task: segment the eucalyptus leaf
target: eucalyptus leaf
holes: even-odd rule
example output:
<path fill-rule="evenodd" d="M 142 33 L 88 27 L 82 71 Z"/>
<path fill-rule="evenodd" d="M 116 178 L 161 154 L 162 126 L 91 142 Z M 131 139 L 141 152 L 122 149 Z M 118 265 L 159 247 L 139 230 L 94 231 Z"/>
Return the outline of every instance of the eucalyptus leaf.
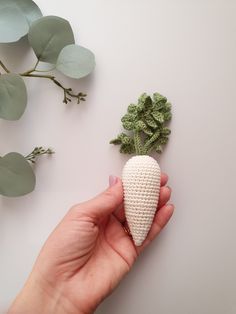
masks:
<path fill-rule="evenodd" d="M 39 19 L 32 23 L 30 27 L 28 36 L 30 44 L 39 60 L 42 61 L 55 64 L 59 55 L 59 54 L 64 47 L 71 44 L 74 44 L 74 37 L 72 29 L 68 21 L 62 18 L 55 16 L 47 16 Z"/>
<path fill-rule="evenodd" d="M 29 27 L 28 23 L 25 17 L 21 12 L 19 9 L 11 7 L 3 7 L 5 8 L 0 8 L 0 42 L 2 43 L 6 43 L 15 42 L 17 41 L 28 33 Z"/>
<path fill-rule="evenodd" d="M 25 84 L 22 78 L 17 74 L 10 73 L 6 74 L 0 75 L 0 117 L 7 120 L 17 120 L 21 117 L 25 110 L 27 103 L 27 92 Z"/>
<path fill-rule="evenodd" d="M 26 18 L 29 25 L 34 21 L 41 17 L 42 17 L 42 13 L 39 8 L 34 1 L 30 0 L 0 0 L 0 11 L 4 8 L 6 7 L 15 8 L 19 9 L 21 12 L 25 17 Z"/>
<path fill-rule="evenodd" d="M 56 68 L 61 72 L 67 76 L 72 78 L 79 79 L 86 76 L 93 71 L 93 70 L 95 66 L 95 57 L 93 53 L 89 50 L 88 49 L 81 46 L 75 45 L 67 45 L 69 46 L 64 47 L 60 53 L 56 64 Z"/>
<path fill-rule="evenodd" d="M 6 196 L 11 197 L 15 197 L 24 195 L 29 193 L 33 191 L 35 187 L 35 181 L 36 183 L 35 175 L 30 165 L 26 160 L 21 154 L 12 152 L 8 154 L 3 157 L 0 157 L 0 194 Z"/>

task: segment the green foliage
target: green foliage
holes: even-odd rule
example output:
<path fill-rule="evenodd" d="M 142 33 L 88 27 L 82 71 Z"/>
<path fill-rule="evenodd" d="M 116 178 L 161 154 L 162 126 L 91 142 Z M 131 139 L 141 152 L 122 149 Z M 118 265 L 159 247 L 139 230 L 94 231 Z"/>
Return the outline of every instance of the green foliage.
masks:
<path fill-rule="evenodd" d="M 54 154 L 53 150 L 49 148 L 47 149 L 42 148 L 44 147 L 35 147 L 33 151 L 28 155 L 25 158 L 25 159 L 33 164 L 35 164 L 38 157 L 42 155 L 49 155 Z"/>
<path fill-rule="evenodd" d="M 109 143 L 117 145 L 121 145 L 120 152 L 123 153 L 134 154 L 132 153 L 141 154 L 148 154 L 154 151 L 161 153 L 164 145 L 168 142 L 168 137 L 171 133 L 170 129 L 165 126 L 167 122 L 171 119 L 171 104 L 167 102 L 167 98 L 158 93 L 153 94 L 152 98 L 145 93 L 139 97 L 137 104 L 130 104 L 128 107 L 127 112 L 121 119 L 124 129 L 131 131 L 130 135 L 126 135 L 125 133 L 122 133 L 116 138 Z M 129 144 L 125 144 L 126 138 L 129 138 Z"/>
<path fill-rule="evenodd" d="M 0 25 L 1 29 L 0 36 L 0 42 L 5 43 L 13 42 L 18 41 L 21 37 L 26 35 L 28 32 L 29 27 L 27 21 L 23 15 L 21 13 L 19 9 L 15 8 L 12 8 L 6 7 L 0 10 Z"/>
<path fill-rule="evenodd" d="M 62 18 L 55 16 L 45 16 L 35 21 L 30 27 L 28 36 L 29 42 L 35 53 L 39 61 L 42 61 L 55 64 L 60 53 L 65 46 L 72 44 L 74 44 L 74 37 L 72 29 L 68 21 Z"/>
<path fill-rule="evenodd" d="M 121 153 L 125 153 L 132 154 L 135 152 L 134 139 L 130 136 L 124 133 L 122 133 L 118 135 L 117 138 L 110 141 L 111 144 L 120 145 L 121 145 L 120 150 Z"/>
<path fill-rule="evenodd" d="M 0 118 L 11 120 L 16 120 L 20 118 L 24 111 L 27 103 L 27 94 L 24 81 L 18 76 L 32 78 L 41 78 L 49 80 L 63 90 L 63 103 L 71 102 L 73 98 L 79 103 L 86 100 L 86 94 L 82 92 L 75 92 L 70 88 L 64 87 L 56 78 L 52 71 L 56 69 L 65 75 L 72 78 L 79 79 L 91 73 L 95 66 L 95 58 L 93 53 L 86 48 L 74 44 L 75 42 L 73 32 L 69 22 L 61 17 L 53 16 L 48 16 L 42 17 L 42 13 L 33 0 L 0 0 L 0 43 L 8 43 L 17 41 L 22 37 L 28 34 L 28 42 L 37 57 L 36 63 L 30 70 L 14 75 L 0 59 L 0 97 Z M 39 62 L 51 63 L 53 68 L 43 71 L 38 69 Z M 9 84 L 6 89 L 6 81 L 10 80 L 11 75 L 10 95 L 7 95 Z"/>
<path fill-rule="evenodd" d="M 19 9 L 20 13 L 24 16 L 30 26 L 31 24 L 31 23 L 41 17 L 42 15 L 41 11 L 34 1 L 30 0 L 1 0 L 0 3 L 0 10 L 6 7 L 11 8 L 15 8 Z"/>
<path fill-rule="evenodd" d="M 15 197 L 22 196 L 29 193 L 33 191 L 35 187 L 36 181 L 35 175 L 32 168 L 28 162 L 34 163 L 36 162 L 36 158 L 42 155 L 48 154 L 49 155 L 54 152 L 50 149 L 44 149 L 41 147 L 36 147 L 29 155 L 25 157 L 19 153 L 13 152 L 9 153 L 3 157 L 0 157 L 0 195 L 11 197 Z"/>
<path fill-rule="evenodd" d="M 8 154 L 3 157 L 0 157 L 0 194 L 6 196 L 11 197 L 15 197 L 19 196 L 24 195 L 33 191 L 36 182 L 35 175 L 31 167 L 27 161 L 21 154 L 12 152 Z"/>
<path fill-rule="evenodd" d="M 56 78 L 52 71 L 57 69 L 67 76 L 78 79 L 87 75 L 94 69 L 95 63 L 95 59 L 93 53 L 87 49 L 80 46 L 75 45 L 74 35 L 69 22 L 62 18 L 55 16 L 49 16 L 43 17 L 39 7 L 31 0 L 0 0 L 0 43 L 6 43 L 17 42 L 23 37 L 27 35 L 29 45 L 35 53 L 36 57 L 35 65 L 30 69 L 22 73 L 14 73 L 14 70 L 8 68 L 2 60 L 0 60 L 0 118 L 8 120 L 18 120 L 24 112 L 27 104 L 27 90 L 23 78 L 29 78 L 46 79 L 52 82 L 63 91 L 63 103 L 69 103 L 74 99 L 79 103 L 86 100 L 86 94 L 82 92 L 75 92 L 69 87 L 65 87 Z M 35 163 L 37 156 L 54 153 L 49 149 L 46 150 L 41 147 L 36 147 L 28 156 L 24 157 L 17 153 L 10 153 L 3 157 L 0 157 L 0 195 L 11 196 L 18 196 L 26 194 L 32 191 L 35 185 L 35 176 L 29 163 Z M 38 65 L 44 62 L 52 64 L 52 68 L 44 71 L 39 69 Z M 125 148 L 131 150 L 132 144 L 127 142 Z"/>
<path fill-rule="evenodd" d="M 41 12 L 37 5 L 31 0 L 0 0 L 0 26 L 1 30 L 0 35 L 0 42 L 4 43 L 15 42 L 27 34 L 29 30 L 29 25 L 35 20 L 42 16 Z"/>
<path fill-rule="evenodd" d="M 61 51 L 57 60 L 56 68 L 61 72 L 67 76 L 72 78 L 79 79 L 86 76 L 93 71 L 93 70 L 95 66 L 95 57 L 93 53 L 89 50 L 88 49 L 81 46 L 75 45 L 72 44 L 65 47 Z"/>
<path fill-rule="evenodd" d="M 9 120 L 15 120 L 19 119 L 22 115 L 25 109 L 27 102 L 27 93 L 25 84 L 23 80 L 18 74 L 12 74 L 4 74 L 0 76 L 0 117 Z"/>

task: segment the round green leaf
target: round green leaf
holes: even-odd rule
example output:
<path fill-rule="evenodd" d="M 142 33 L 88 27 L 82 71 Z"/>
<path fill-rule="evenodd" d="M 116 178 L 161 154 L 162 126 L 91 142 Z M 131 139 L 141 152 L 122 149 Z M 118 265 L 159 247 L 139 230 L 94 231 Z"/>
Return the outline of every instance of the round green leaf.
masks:
<path fill-rule="evenodd" d="M 57 61 L 56 68 L 61 72 L 67 76 L 77 79 L 81 78 L 88 75 L 91 71 L 92 72 L 95 66 L 95 59 L 94 55 L 91 51 L 86 48 L 76 45 L 69 45 L 65 47 L 64 47 L 60 53 Z"/>
<path fill-rule="evenodd" d="M 6 7 L 4 8 L 0 8 L 0 42 L 2 43 L 6 43 L 18 41 L 21 37 L 25 36 L 28 33 L 29 27 L 28 23 L 26 19 L 19 9 L 10 7 Z"/>
<path fill-rule="evenodd" d="M 3 157 L 0 157 L 0 194 L 6 196 L 11 197 L 15 197 L 24 195 L 33 191 L 35 187 L 35 181 L 36 183 L 35 175 L 30 165 L 27 161 L 21 154 L 12 152 L 8 154 Z"/>
<path fill-rule="evenodd" d="M 0 10 L 3 8 L 7 7 L 16 8 L 20 10 L 27 20 L 29 25 L 34 21 L 42 16 L 42 13 L 39 8 L 34 1 L 30 0 L 0 0 Z"/>
<path fill-rule="evenodd" d="M 70 25 L 68 21 L 59 17 L 53 16 L 47 16 L 39 19 L 32 23 L 28 34 L 29 42 L 39 60 L 50 63 L 56 63 L 59 54 L 64 47 L 75 42 L 73 32 Z"/>
<path fill-rule="evenodd" d="M 27 102 L 27 93 L 25 84 L 22 78 L 16 74 L 11 73 L 7 74 L 0 75 L 0 117 L 7 120 L 18 120 L 22 115 L 24 113 Z"/>

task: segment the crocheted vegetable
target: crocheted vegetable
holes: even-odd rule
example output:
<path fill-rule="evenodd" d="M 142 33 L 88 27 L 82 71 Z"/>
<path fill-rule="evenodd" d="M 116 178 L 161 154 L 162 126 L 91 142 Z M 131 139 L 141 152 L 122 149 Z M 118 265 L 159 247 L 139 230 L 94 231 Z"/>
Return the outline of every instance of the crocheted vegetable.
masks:
<path fill-rule="evenodd" d="M 120 152 L 124 153 L 137 155 L 128 160 L 123 170 L 122 177 L 124 192 L 124 199 L 125 213 L 131 235 L 136 246 L 140 246 L 146 238 L 152 224 L 154 218 L 158 203 L 160 188 L 160 179 L 161 173 L 160 168 L 156 160 L 148 155 L 153 151 L 161 153 L 164 145 L 167 143 L 169 135 L 171 131 L 164 125 L 171 119 L 171 105 L 164 96 L 154 93 L 152 98 L 146 94 L 141 95 L 137 104 L 132 104 L 128 106 L 128 111 L 121 120 L 124 128 L 130 132 L 129 134 L 123 133 L 119 134 L 117 138 L 112 140 L 110 144 L 120 145 Z"/>

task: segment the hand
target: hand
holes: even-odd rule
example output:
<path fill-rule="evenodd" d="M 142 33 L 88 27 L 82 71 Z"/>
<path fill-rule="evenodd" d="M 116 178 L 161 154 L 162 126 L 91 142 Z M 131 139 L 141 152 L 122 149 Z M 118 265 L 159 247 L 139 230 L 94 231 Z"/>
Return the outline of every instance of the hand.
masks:
<path fill-rule="evenodd" d="M 89 201 L 77 205 L 70 209 L 68 213 L 47 240 L 36 262 L 32 272 L 25 286 L 13 304 L 9 312 L 18 314 L 69 313 L 85 314 L 92 313 L 105 297 L 109 295 L 131 268 L 138 256 L 144 249 L 159 233 L 171 217 L 174 207 L 166 204 L 170 198 L 171 190 L 165 186 L 167 182 L 167 176 L 162 173 L 161 182 L 161 188 L 158 209 L 152 226 L 147 238 L 141 247 L 135 247 L 127 229 L 123 206 L 123 192 L 121 179 L 114 177 L 110 177 L 110 186 L 106 191 Z"/>

